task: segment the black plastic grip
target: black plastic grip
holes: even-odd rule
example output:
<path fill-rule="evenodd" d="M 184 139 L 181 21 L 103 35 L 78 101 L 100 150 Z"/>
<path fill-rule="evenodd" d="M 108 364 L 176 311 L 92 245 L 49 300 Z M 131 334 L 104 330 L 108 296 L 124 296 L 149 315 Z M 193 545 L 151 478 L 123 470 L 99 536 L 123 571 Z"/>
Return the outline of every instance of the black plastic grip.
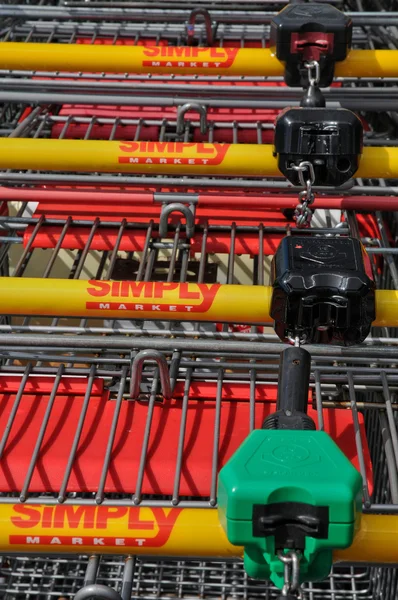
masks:
<path fill-rule="evenodd" d="M 292 413 L 296 411 L 306 413 L 307 411 L 309 385 L 310 381 L 311 355 L 305 349 L 298 347 L 287 347 L 281 354 L 278 382 L 277 410 L 288 411 Z"/>
<path fill-rule="evenodd" d="M 278 384 L 277 410 L 266 418 L 263 425 L 263 429 L 314 430 L 315 426 L 313 419 L 307 415 L 308 398 L 310 378 L 311 358 L 310 354 L 302 348 L 298 347 L 288 347 L 281 353 Z"/>

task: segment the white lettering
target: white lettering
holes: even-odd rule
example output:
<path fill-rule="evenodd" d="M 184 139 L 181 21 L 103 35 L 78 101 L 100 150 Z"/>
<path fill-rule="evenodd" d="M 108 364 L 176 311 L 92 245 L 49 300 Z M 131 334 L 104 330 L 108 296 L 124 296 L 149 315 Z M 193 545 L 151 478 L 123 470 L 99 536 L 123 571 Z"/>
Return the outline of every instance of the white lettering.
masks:
<path fill-rule="evenodd" d="M 135 310 L 144 310 L 144 309 L 143 305 L 137 304 L 135 306 Z"/>
<path fill-rule="evenodd" d="M 172 66 L 172 62 L 167 62 L 166 65 L 167 67 L 171 67 Z"/>
<path fill-rule="evenodd" d="M 125 544 L 125 539 L 121 538 L 116 538 L 115 541 L 115 545 L 120 546 L 124 546 Z"/>
<path fill-rule="evenodd" d="M 81 538 L 72 538 L 72 545 L 82 545 L 83 543 L 83 539 Z"/>
<path fill-rule="evenodd" d="M 202 159 L 202 163 L 205 164 L 209 163 L 208 162 L 208 159 Z"/>
<path fill-rule="evenodd" d="M 185 63 L 183 62 L 178 62 L 178 67 L 184 67 L 185 65 Z"/>
<path fill-rule="evenodd" d="M 110 309 L 110 304 L 108 303 L 100 303 L 100 309 Z"/>
<path fill-rule="evenodd" d="M 215 67 L 219 67 L 221 63 L 217 62 L 219 63 L 214 63 Z"/>
<path fill-rule="evenodd" d="M 94 545 L 105 545 L 104 540 L 104 538 L 94 538 Z"/>
<path fill-rule="evenodd" d="M 51 544 L 61 544 L 61 542 L 59 538 L 57 537 L 53 537 L 50 543 Z"/>
<path fill-rule="evenodd" d="M 167 159 L 163 158 L 162 157 L 159 161 L 160 164 L 167 164 Z"/>
<path fill-rule="evenodd" d="M 195 159 L 188 159 L 188 164 L 195 164 Z"/>
<path fill-rule="evenodd" d="M 27 544 L 40 544 L 40 538 L 38 537 L 33 537 L 27 536 L 26 541 Z"/>
<path fill-rule="evenodd" d="M 152 66 L 155 67 L 160 67 L 160 62 L 158 61 L 152 61 Z"/>
<path fill-rule="evenodd" d="M 147 164 L 152 164 L 153 162 L 151 158 L 147 158 L 145 162 Z"/>
<path fill-rule="evenodd" d="M 134 158 L 130 157 L 129 162 L 132 163 L 138 163 L 139 161 L 139 159 L 138 158 Z"/>
<path fill-rule="evenodd" d="M 181 159 L 179 159 L 175 158 L 174 160 L 174 164 L 181 164 Z"/>
<path fill-rule="evenodd" d="M 170 305 L 169 308 L 170 311 L 175 311 L 177 310 L 177 306 L 175 305 Z"/>
<path fill-rule="evenodd" d="M 208 62 L 204 62 L 203 64 L 202 62 L 202 65 L 205 69 L 206 68 L 210 65 L 209 64 Z"/>
<path fill-rule="evenodd" d="M 145 545 L 143 544 L 147 541 L 144 539 L 135 539 L 135 540 L 139 546 Z"/>
<path fill-rule="evenodd" d="M 120 304 L 118 308 L 118 310 L 127 310 L 125 305 L 124 304 Z"/>
<path fill-rule="evenodd" d="M 193 307 L 194 306 L 185 306 L 185 308 L 189 313 Z"/>
<path fill-rule="evenodd" d="M 190 67 L 197 67 L 197 63 L 195 62 L 191 62 L 190 65 Z"/>
<path fill-rule="evenodd" d="M 160 305 L 152 305 L 152 311 L 160 311 L 161 309 L 160 310 Z"/>

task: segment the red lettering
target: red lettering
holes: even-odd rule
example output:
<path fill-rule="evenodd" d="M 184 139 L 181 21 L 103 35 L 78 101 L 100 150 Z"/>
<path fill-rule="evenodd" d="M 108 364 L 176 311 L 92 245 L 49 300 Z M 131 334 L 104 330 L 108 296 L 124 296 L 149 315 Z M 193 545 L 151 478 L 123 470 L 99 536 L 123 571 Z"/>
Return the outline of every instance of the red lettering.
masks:
<path fill-rule="evenodd" d="M 91 296 L 100 297 L 108 295 L 111 287 L 109 283 L 100 281 L 90 280 L 88 282 L 91 286 L 95 286 L 91 288 L 89 287 L 88 286 L 87 291 Z M 99 288 L 100 289 L 95 289 L 95 288 Z"/>
<path fill-rule="evenodd" d="M 153 294 L 154 298 L 162 298 L 164 294 L 165 291 L 170 291 L 178 288 L 179 283 L 171 283 L 155 282 L 154 285 L 154 292 Z"/>
<path fill-rule="evenodd" d="M 177 154 L 183 153 L 186 146 L 186 144 L 182 142 L 177 142 L 174 144 L 174 148 L 173 152 Z M 190 145 L 191 147 L 191 144 Z"/>
<path fill-rule="evenodd" d="M 143 54 L 148 57 L 155 57 L 159 55 L 161 51 L 161 48 L 157 47 L 148 47 L 143 50 Z"/>
<path fill-rule="evenodd" d="M 219 288 L 221 284 L 199 284 L 203 297 L 203 301 L 200 306 L 201 313 L 208 311 L 212 304 Z"/>
<path fill-rule="evenodd" d="M 52 526 L 52 519 L 53 507 L 47 507 L 49 506 L 43 508 L 42 527 L 45 528 L 51 528 Z"/>
<path fill-rule="evenodd" d="M 120 145 L 119 147 L 121 151 L 126 152 L 134 152 L 138 150 L 139 146 L 140 145 L 136 142 L 125 142 L 125 143 Z"/>
<path fill-rule="evenodd" d="M 227 61 L 222 65 L 225 67 L 230 67 L 233 63 L 239 49 L 237 48 L 227 48 L 223 49 L 225 50 L 227 57 Z"/>
<path fill-rule="evenodd" d="M 209 164 L 220 164 L 224 158 L 228 150 L 229 146 L 229 144 L 214 144 L 213 148 L 215 149 L 216 153 L 216 157 L 213 159 L 209 159 Z"/>
<path fill-rule="evenodd" d="M 221 49 L 213 47 L 210 50 L 210 56 L 213 58 L 225 58 L 225 56 L 224 49 Z"/>
<path fill-rule="evenodd" d="M 118 281 L 114 281 L 111 285 L 111 296 L 114 297 L 118 297 L 120 294 L 120 287 L 122 282 Z"/>
<path fill-rule="evenodd" d="M 24 517 L 28 518 L 16 517 L 12 516 L 11 521 L 16 527 L 21 528 L 32 528 L 36 526 L 40 523 L 41 518 L 41 514 L 40 510 L 22 504 L 20 505 L 14 505 L 13 508 L 14 512 L 18 513 Z"/>
<path fill-rule="evenodd" d="M 106 529 L 108 526 L 108 520 L 119 519 L 123 517 L 127 514 L 128 507 L 115 507 L 99 506 L 97 510 L 96 529 Z"/>
<path fill-rule="evenodd" d="M 147 283 L 145 282 L 123 281 L 121 284 L 120 295 L 123 297 L 127 297 L 131 294 L 134 297 L 141 297 L 143 290 L 147 288 Z"/>
<path fill-rule="evenodd" d="M 215 145 L 211 144 L 202 143 L 198 143 L 197 146 L 198 153 L 205 154 L 213 154 L 215 149 Z"/>
<path fill-rule="evenodd" d="M 168 515 L 164 509 L 159 507 L 160 508 L 151 508 L 159 528 L 159 532 L 155 537 L 150 540 L 150 545 L 154 547 L 161 547 L 165 545 L 168 540 L 170 536 L 176 521 L 181 512 L 182 509 L 169 509 Z"/>
<path fill-rule="evenodd" d="M 156 144 L 156 148 L 159 153 L 161 153 L 165 151 L 167 151 L 168 146 L 170 146 L 170 143 L 164 142 L 157 142 Z"/>
<path fill-rule="evenodd" d="M 83 519 L 83 529 L 90 529 L 94 528 L 96 506 L 83 506 L 61 505 L 57 505 L 54 514 L 54 528 L 65 528 L 65 519 L 70 528 L 79 528 Z"/>
<path fill-rule="evenodd" d="M 188 289 L 189 284 L 185 283 L 181 283 L 180 286 L 180 290 L 179 295 L 181 299 L 197 299 L 197 300 L 201 298 L 201 296 L 200 292 L 190 292 Z"/>
<path fill-rule="evenodd" d="M 130 530 L 153 530 L 155 525 L 154 521 L 146 521 L 140 520 L 141 509 L 138 507 L 130 507 L 129 511 L 128 528 Z"/>
<path fill-rule="evenodd" d="M 184 57 L 190 56 L 190 50 L 192 49 L 185 47 L 177 47 L 169 46 L 167 50 L 167 56 L 172 57 L 181 57 L 186 56 Z"/>

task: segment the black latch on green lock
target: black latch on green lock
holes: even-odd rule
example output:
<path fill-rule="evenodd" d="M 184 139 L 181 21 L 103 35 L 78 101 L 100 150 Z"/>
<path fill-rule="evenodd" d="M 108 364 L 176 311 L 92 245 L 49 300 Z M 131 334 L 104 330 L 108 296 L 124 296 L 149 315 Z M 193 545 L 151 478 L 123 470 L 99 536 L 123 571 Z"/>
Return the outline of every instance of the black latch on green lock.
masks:
<path fill-rule="evenodd" d="M 219 516 L 231 544 L 244 546 L 244 566 L 248 575 L 255 578 L 270 579 L 281 589 L 284 583 L 283 563 L 278 557 L 278 551 L 286 552 L 293 549 L 300 552 L 300 581 L 322 580 L 330 573 L 333 549 L 351 546 L 360 515 L 362 482 L 361 476 L 327 433 L 311 429 L 310 417 L 305 414 L 308 395 L 309 373 L 308 362 L 310 358 L 305 349 L 290 347 L 283 352 L 281 361 L 277 411 L 264 422 L 265 429 L 253 431 L 220 472 L 218 492 Z M 303 404 L 303 393 L 307 397 Z"/>

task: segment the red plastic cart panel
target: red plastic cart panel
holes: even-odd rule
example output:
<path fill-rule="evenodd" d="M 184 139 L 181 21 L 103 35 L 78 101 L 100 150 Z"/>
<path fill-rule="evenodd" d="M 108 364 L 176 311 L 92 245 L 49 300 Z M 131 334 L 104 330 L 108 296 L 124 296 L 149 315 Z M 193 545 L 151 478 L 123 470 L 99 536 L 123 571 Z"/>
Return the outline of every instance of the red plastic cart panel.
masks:
<path fill-rule="evenodd" d="M 209 382 L 191 385 L 187 414 L 180 488 L 181 495 L 206 497 L 210 495 L 215 420 L 216 416 L 216 383 Z M 85 384 L 84 379 L 64 379 L 53 407 L 30 487 L 30 492 L 56 491 L 60 489 L 82 405 Z M 21 401 L 0 465 L 0 492 L 21 491 L 49 398 L 49 393 L 53 382 L 52 378 L 38 378 L 37 384 L 31 384 Z M 148 447 L 142 493 L 169 495 L 173 492 L 178 443 L 181 425 L 183 384 L 179 383 L 176 388 L 174 400 L 155 403 Z M 93 492 L 97 490 L 116 403 L 102 387 L 102 382 L 97 381 L 94 386 L 68 487 L 68 491 Z M 105 492 L 131 493 L 135 491 L 148 411 L 147 402 L 123 400 L 105 488 Z M 223 385 L 223 401 L 221 405 L 218 453 L 218 470 L 222 467 L 249 433 L 249 386 L 245 383 L 227 384 Z M 324 410 L 325 428 L 352 462 L 358 469 L 358 461 L 351 412 L 342 410 Z M 18 377 L 7 383 L 7 378 L 0 378 L 0 437 L 3 433 L 18 390 Z M 275 409 L 276 388 L 259 384 L 256 387 L 255 425 L 258 429 L 267 415 Z M 359 416 L 369 488 L 372 488 L 372 468 L 364 430 L 363 417 Z M 309 413 L 317 422 L 317 413 L 310 407 Z"/>

